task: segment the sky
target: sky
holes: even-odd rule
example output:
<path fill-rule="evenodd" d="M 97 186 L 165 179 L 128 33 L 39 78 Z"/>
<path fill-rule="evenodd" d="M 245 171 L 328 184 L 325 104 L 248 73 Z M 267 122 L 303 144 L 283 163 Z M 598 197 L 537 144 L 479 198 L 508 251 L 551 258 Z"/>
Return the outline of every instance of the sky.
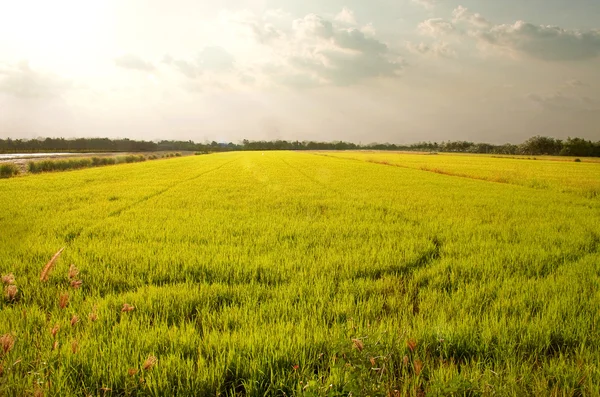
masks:
<path fill-rule="evenodd" d="M 457 140 L 497 143 L 519 143 L 532 136 L 575 137 L 600 140 L 600 0 L 277 0 L 233 0 L 211 1 L 185 0 L 0 0 L 0 138 L 95 137 L 233 142 L 269 139 L 404 143 Z"/>

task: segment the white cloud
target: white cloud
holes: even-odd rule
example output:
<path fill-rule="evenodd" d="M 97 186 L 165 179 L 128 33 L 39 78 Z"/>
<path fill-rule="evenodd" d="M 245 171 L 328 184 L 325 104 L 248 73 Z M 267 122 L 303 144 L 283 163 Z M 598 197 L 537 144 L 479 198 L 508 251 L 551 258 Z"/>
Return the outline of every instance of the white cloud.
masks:
<path fill-rule="evenodd" d="M 479 13 L 472 13 L 466 8 L 462 6 L 458 6 L 452 13 L 454 23 L 465 22 L 469 24 L 470 26 L 483 29 L 491 26 L 491 23 Z"/>
<path fill-rule="evenodd" d="M 432 18 L 422 22 L 418 25 L 418 29 L 422 34 L 434 37 L 439 37 L 449 35 L 455 33 L 456 29 L 454 25 L 450 22 L 441 18 Z"/>
<path fill-rule="evenodd" d="M 428 55 L 432 55 L 447 58 L 456 58 L 457 54 L 455 50 L 446 42 L 442 41 L 438 41 L 431 44 L 427 44 L 423 42 L 418 43 L 406 42 L 406 48 L 411 52 L 417 54 Z"/>
<path fill-rule="evenodd" d="M 357 21 L 355 15 L 353 11 L 345 7 L 344 7 L 340 13 L 335 17 L 335 21 L 345 23 L 351 25 L 356 25 Z"/>

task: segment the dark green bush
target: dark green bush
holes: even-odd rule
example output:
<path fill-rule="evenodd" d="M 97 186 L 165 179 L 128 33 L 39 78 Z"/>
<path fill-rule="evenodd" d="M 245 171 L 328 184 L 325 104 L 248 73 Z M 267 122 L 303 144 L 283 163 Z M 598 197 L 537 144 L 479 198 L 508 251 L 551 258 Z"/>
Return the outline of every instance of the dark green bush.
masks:
<path fill-rule="evenodd" d="M 62 171 L 86 168 L 93 166 L 93 161 L 89 158 L 82 158 L 80 159 L 56 160 L 46 160 L 34 162 L 28 162 L 28 168 L 29 172 L 34 173 L 48 172 L 57 171 Z"/>
<path fill-rule="evenodd" d="M 9 178 L 18 175 L 19 171 L 19 169 L 15 164 L 11 163 L 2 163 L 4 164 L 0 164 L 0 178 Z"/>
<path fill-rule="evenodd" d="M 142 155 L 128 155 L 126 156 L 120 156 L 116 157 L 116 162 L 117 164 L 124 163 L 130 163 L 141 162 L 146 161 L 146 158 Z"/>

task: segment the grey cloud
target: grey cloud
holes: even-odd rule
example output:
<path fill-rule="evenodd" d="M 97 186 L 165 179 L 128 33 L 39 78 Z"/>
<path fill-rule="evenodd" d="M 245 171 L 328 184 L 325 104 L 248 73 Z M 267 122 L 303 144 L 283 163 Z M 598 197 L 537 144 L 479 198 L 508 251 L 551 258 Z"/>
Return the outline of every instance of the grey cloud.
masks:
<path fill-rule="evenodd" d="M 58 96 L 63 92 L 73 86 L 71 82 L 56 75 L 36 71 L 32 69 L 27 61 L 23 61 L 15 65 L 6 65 L 0 69 L 0 92 L 21 98 L 46 98 Z"/>
<path fill-rule="evenodd" d="M 582 32 L 564 29 L 556 26 L 537 26 L 523 21 L 519 21 L 512 25 L 502 25 L 494 26 L 489 30 L 476 33 L 477 37 L 491 44 L 514 49 L 540 59 L 554 61 L 579 60 L 595 58 L 600 55 L 600 31 L 592 31 Z"/>
<path fill-rule="evenodd" d="M 314 14 L 310 14 L 294 21 L 291 30 L 287 32 L 286 40 L 269 44 L 272 50 L 279 55 L 281 62 L 291 67 L 278 69 L 281 75 L 276 78 L 277 82 L 298 87 L 306 87 L 331 84 L 336 85 L 349 85 L 357 83 L 364 79 L 383 76 L 395 76 L 402 68 L 402 62 L 398 60 L 396 56 L 390 52 L 386 44 L 373 37 L 367 36 L 360 30 L 356 28 L 344 28 L 337 25 L 333 22 Z"/>
<path fill-rule="evenodd" d="M 424 34 L 436 37 L 455 35 L 473 38 L 479 42 L 499 48 L 518 52 L 534 58 L 550 61 L 572 61 L 590 59 L 600 56 L 600 30 L 581 31 L 565 29 L 557 26 L 536 25 L 522 21 L 518 21 L 513 24 L 507 24 L 495 25 L 480 14 L 471 12 L 465 7 L 460 6 L 452 12 L 453 19 L 450 21 L 438 18 L 426 20 L 419 25 L 419 29 Z"/>
<path fill-rule="evenodd" d="M 131 54 L 126 54 L 121 56 L 114 59 L 115 65 L 122 68 L 146 72 L 150 72 L 155 70 L 155 66 L 150 62 L 145 61 L 139 57 L 135 55 Z"/>
<path fill-rule="evenodd" d="M 342 30 L 335 35 L 335 42 L 341 47 L 371 54 L 382 54 L 388 51 L 387 45 L 375 39 L 368 37 L 361 31 L 357 29 L 351 29 L 349 30 Z"/>

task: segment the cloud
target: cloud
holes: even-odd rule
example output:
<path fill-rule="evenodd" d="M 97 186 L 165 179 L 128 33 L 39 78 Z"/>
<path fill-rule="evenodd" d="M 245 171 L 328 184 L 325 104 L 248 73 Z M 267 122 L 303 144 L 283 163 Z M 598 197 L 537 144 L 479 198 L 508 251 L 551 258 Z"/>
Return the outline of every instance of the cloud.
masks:
<path fill-rule="evenodd" d="M 457 53 L 448 43 L 441 41 L 431 44 L 427 44 L 423 42 L 418 43 L 406 42 L 406 48 L 411 52 L 417 54 L 428 55 L 432 55 L 447 58 L 457 58 Z"/>
<path fill-rule="evenodd" d="M 441 18 L 432 18 L 421 22 L 418 26 L 418 28 L 421 33 L 425 35 L 435 37 L 439 37 L 454 34 L 456 30 L 455 26 L 449 21 L 445 20 Z"/>
<path fill-rule="evenodd" d="M 374 30 L 370 27 L 364 31 L 358 27 L 347 28 L 315 14 L 309 14 L 304 17 L 293 21 L 290 28 L 282 30 L 282 39 L 266 44 L 273 57 L 271 62 L 281 84 L 300 86 L 321 85 L 353 85 L 365 79 L 385 76 L 395 77 L 404 66 L 400 57 L 389 50 L 388 46 L 377 38 Z"/>
<path fill-rule="evenodd" d="M 480 44 L 497 49 L 548 61 L 573 61 L 591 59 L 600 56 L 600 30 L 592 30 L 584 31 L 565 29 L 557 26 L 541 25 L 536 25 L 523 21 L 518 21 L 512 24 L 505 24 L 495 25 L 480 14 L 471 12 L 467 8 L 460 6 L 452 12 L 452 21 L 437 18 L 424 21 L 418 26 L 422 34 L 437 37 L 452 35 L 474 39 Z"/>
<path fill-rule="evenodd" d="M 454 23 L 466 22 L 472 27 L 484 29 L 489 27 L 493 25 L 484 17 L 478 13 L 472 13 L 466 8 L 462 6 L 458 6 L 452 13 Z"/>
<path fill-rule="evenodd" d="M 340 13 L 335 17 L 335 21 L 345 23 L 351 25 L 356 25 L 357 21 L 355 15 L 353 11 L 345 7 L 344 7 Z"/>
<path fill-rule="evenodd" d="M 583 32 L 565 29 L 555 26 L 538 26 L 522 21 L 518 21 L 512 25 L 497 25 L 486 31 L 479 32 L 476 38 L 495 46 L 512 49 L 539 59 L 554 61 L 562 61 L 592 59 L 600 55 L 600 31 L 593 31 Z"/>
<path fill-rule="evenodd" d="M 0 66 L 0 93 L 3 93 L 20 98 L 48 98 L 57 96 L 73 86 L 71 82 L 53 74 L 36 71 L 31 68 L 28 61 L 24 60 L 16 64 L 11 64 Z"/>
<path fill-rule="evenodd" d="M 122 68 L 145 72 L 151 72 L 155 70 L 155 66 L 150 62 L 145 61 L 139 57 L 135 55 L 131 54 L 126 54 L 121 56 L 114 59 L 115 65 Z"/>

